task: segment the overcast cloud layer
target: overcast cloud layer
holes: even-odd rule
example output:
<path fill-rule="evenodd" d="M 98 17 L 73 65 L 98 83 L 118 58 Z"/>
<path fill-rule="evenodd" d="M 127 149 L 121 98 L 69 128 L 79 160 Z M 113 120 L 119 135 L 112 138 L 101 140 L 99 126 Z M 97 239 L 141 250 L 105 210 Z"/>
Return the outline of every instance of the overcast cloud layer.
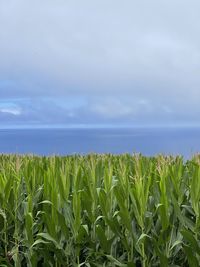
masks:
<path fill-rule="evenodd" d="M 0 0 L 0 127 L 42 125 L 56 126 L 93 125 L 128 125 L 132 126 L 145 125 L 176 125 L 187 124 L 198 125 L 200 114 L 200 18 L 199 14 L 200 6 L 200 1 L 169 0 L 133 1 L 103 0 L 99 1 L 35 0 Z"/>

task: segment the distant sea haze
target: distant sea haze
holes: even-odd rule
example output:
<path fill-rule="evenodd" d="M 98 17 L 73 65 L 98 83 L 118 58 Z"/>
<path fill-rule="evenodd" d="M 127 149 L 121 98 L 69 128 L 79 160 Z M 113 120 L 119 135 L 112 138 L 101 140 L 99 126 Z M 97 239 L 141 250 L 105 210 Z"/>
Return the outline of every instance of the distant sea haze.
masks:
<path fill-rule="evenodd" d="M 141 153 L 148 156 L 159 154 L 170 154 L 175 155 L 180 154 L 187 158 L 191 157 L 195 153 L 200 152 L 200 128 L 195 127 L 161 128 L 133 128 L 99 129 L 18 129 L 0 130 L 0 153 L 13 153 L 26 154 L 49 155 L 69 155 L 77 153 L 82 154 L 93 153 L 112 153 L 116 154 L 127 153 Z"/>

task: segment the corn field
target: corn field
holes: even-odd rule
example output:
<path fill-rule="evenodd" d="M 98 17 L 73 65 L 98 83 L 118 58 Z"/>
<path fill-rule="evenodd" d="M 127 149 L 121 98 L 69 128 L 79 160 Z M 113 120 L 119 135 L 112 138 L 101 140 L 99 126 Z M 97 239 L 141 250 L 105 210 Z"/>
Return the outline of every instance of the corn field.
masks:
<path fill-rule="evenodd" d="M 200 266 L 200 156 L 195 156 L 190 160 L 186 161 L 180 156 L 175 157 L 169 156 L 144 157 L 140 155 L 100 155 L 92 154 L 84 156 L 78 155 L 63 157 L 54 156 L 50 157 L 7 155 L 0 155 L 0 266 L 44 266 L 48 267 L 81 266 L 119 266 L 123 267 L 180 266 Z"/>

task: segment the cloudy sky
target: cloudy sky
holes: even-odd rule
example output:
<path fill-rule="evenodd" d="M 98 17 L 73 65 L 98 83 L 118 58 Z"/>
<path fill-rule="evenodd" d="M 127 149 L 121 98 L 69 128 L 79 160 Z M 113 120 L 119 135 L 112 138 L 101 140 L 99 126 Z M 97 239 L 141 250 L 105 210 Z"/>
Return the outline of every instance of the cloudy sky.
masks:
<path fill-rule="evenodd" d="M 113 0 L 29 0 L 0 0 L 0 127 L 38 127 L 75 126 L 79 127 L 102 126 L 196 125 L 200 125 L 200 1 L 170 0 L 157 1 Z"/>

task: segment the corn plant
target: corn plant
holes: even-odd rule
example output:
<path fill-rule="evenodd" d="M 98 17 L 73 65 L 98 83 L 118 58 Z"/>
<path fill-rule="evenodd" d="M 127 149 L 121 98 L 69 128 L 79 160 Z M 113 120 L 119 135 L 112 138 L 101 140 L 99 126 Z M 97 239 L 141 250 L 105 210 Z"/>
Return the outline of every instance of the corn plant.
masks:
<path fill-rule="evenodd" d="M 200 256 L 200 156 L 196 155 L 190 160 L 186 161 L 180 156 L 165 156 L 145 157 L 141 155 L 113 155 L 109 154 L 103 155 L 91 154 L 86 156 L 77 155 L 61 157 L 57 156 L 41 157 L 30 155 L 0 155 L 0 266 L 54 266 L 58 267 L 71 266 L 109 266 L 145 267 L 168 266 L 199 266 Z"/>

